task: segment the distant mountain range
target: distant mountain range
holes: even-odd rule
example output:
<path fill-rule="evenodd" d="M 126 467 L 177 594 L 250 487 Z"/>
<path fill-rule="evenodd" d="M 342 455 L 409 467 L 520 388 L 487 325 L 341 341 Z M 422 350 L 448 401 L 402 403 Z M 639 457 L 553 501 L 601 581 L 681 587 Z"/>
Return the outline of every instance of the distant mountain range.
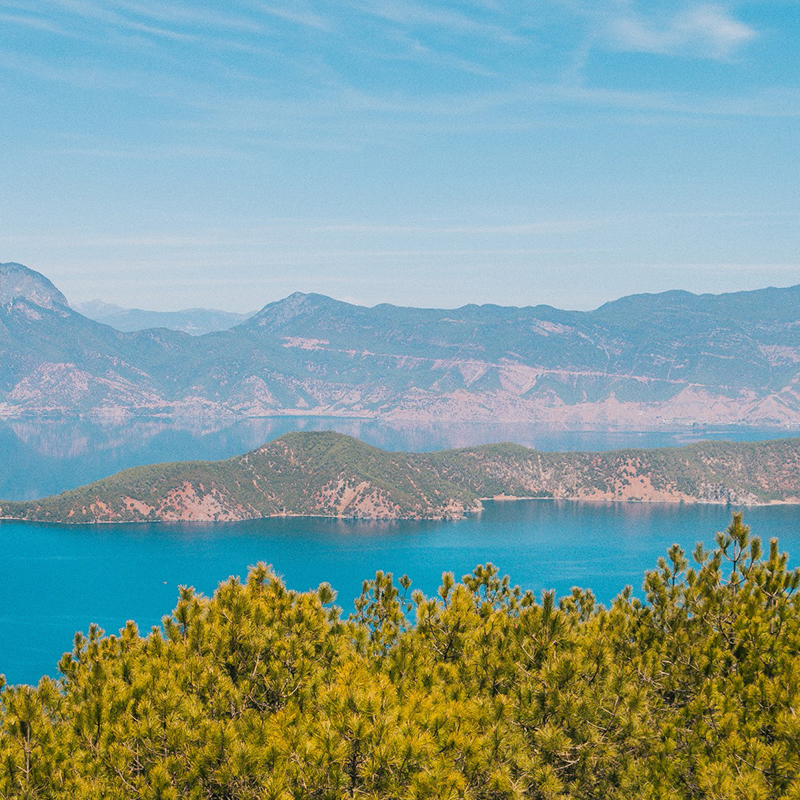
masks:
<path fill-rule="evenodd" d="M 47 278 L 19 264 L 0 264 L 0 416 L 51 415 L 91 415 L 100 417 L 213 415 L 235 417 L 293 414 L 372 417 L 412 420 L 478 420 L 539 422 L 557 426 L 631 429 L 696 424 L 800 425 L 800 287 L 700 296 L 680 291 L 627 297 L 590 312 L 565 311 L 546 306 L 520 308 L 470 305 L 448 310 L 405 308 L 383 304 L 369 309 L 313 294 L 295 294 L 271 304 L 231 329 L 194 336 L 161 328 L 126 333 L 77 313 Z"/>
<path fill-rule="evenodd" d="M 246 455 L 218 462 L 180 462 L 133 468 L 70 492 L 36 501 L 0 503 L 0 518 L 55 522 L 232 521 L 286 515 L 306 515 L 375 519 L 426 518 L 458 518 L 481 509 L 483 499 L 539 498 L 601 501 L 733 503 L 737 505 L 772 503 L 800 503 L 800 438 L 756 443 L 703 442 L 679 448 L 588 453 L 543 453 L 513 444 L 484 445 L 474 448 L 418 454 L 384 451 L 347 436 L 330 432 L 289 433 Z"/>
<path fill-rule="evenodd" d="M 105 324 L 124 332 L 130 332 L 155 328 L 166 328 L 183 332 L 193 335 L 202 335 L 213 331 L 228 330 L 253 315 L 229 312 L 214 309 L 196 308 L 170 312 L 163 312 L 124 308 L 98 300 L 72 304 L 74 309 L 86 317 Z"/>

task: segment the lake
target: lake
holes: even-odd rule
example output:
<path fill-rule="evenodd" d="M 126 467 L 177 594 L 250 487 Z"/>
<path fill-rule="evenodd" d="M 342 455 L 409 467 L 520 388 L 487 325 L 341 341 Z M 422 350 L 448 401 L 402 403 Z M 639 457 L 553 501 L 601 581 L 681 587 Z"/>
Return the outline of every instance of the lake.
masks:
<path fill-rule="evenodd" d="M 0 500 L 26 500 L 41 497 L 91 482 L 124 468 L 165 461 L 226 458 L 247 452 L 282 434 L 294 430 L 333 430 L 359 438 L 372 445 L 391 450 L 423 451 L 509 441 L 543 450 L 606 450 L 630 447 L 660 447 L 677 446 L 705 439 L 756 440 L 800 435 L 797 429 L 714 428 L 689 430 L 628 431 L 552 430 L 535 425 L 479 423 L 384 422 L 375 420 L 308 417 L 275 417 L 244 420 L 232 424 L 213 420 L 170 421 L 139 417 L 122 424 L 103 424 L 84 419 L 62 420 L 20 420 L 0 422 Z"/>
<path fill-rule="evenodd" d="M 538 593 L 551 587 L 563 595 L 574 585 L 591 588 L 607 604 L 627 583 L 640 590 L 643 574 L 674 541 L 691 550 L 700 538 L 710 545 L 714 532 L 728 525 L 732 508 L 657 504 L 599 504 L 541 501 L 488 503 L 483 514 L 459 522 L 411 522 L 377 523 L 315 519 L 276 519 L 223 524 L 194 524 L 66 526 L 4 522 L 0 524 L 0 668 L 10 682 L 35 682 L 43 674 L 55 674 L 56 660 L 70 647 L 74 630 L 86 630 L 93 620 L 112 633 L 132 618 L 146 631 L 174 607 L 178 584 L 192 585 L 208 595 L 227 575 L 245 576 L 248 566 L 260 561 L 271 563 L 292 589 L 306 590 L 328 580 L 339 593 L 338 604 L 349 610 L 363 582 L 379 569 L 407 575 L 428 595 L 435 591 L 443 571 L 452 571 L 459 577 L 481 563 L 492 561 L 515 582 Z M 254 420 L 228 428 L 182 427 L 154 421 L 136 421 L 125 426 L 97 426 L 83 421 L 5 423 L 0 426 L 2 498 L 23 498 L 59 491 L 134 464 L 186 458 L 219 458 L 246 451 L 291 428 L 336 429 L 392 449 L 430 449 L 506 439 L 547 449 L 608 449 L 625 446 L 669 446 L 704 438 L 758 439 L 788 434 L 784 431 L 628 432 L 550 432 L 522 426 L 384 426 L 357 420 Z M 746 509 L 745 519 L 764 540 L 776 535 L 789 553 L 800 551 L 800 507 L 784 506 Z"/>

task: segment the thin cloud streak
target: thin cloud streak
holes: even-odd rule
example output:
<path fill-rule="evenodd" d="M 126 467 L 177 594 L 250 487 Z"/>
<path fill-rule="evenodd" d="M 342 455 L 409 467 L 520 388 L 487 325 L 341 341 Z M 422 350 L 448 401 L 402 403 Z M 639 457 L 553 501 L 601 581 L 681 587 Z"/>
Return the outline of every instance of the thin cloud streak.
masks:
<path fill-rule="evenodd" d="M 580 231 L 603 224 L 600 220 L 566 220 L 490 226 L 482 225 L 435 226 L 421 225 L 329 225 L 311 228 L 320 232 L 343 233 L 437 235 L 464 235 L 487 236 L 507 235 L 518 236 L 534 235 L 534 236 L 569 233 Z"/>
<path fill-rule="evenodd" d="M 143 234 L 90 236 L 65 232 L 37 236 L 9 235 L 0 236 L 0 242 L 15 246 L 39 243 L 51 246 L 122 247 L 262 247 L 270 249 L 270 256 L 281 257 L 294 252 L 307 256 L 326 256 L 336 253 L 348 256 L 355 255 L 429 254 L 524 253 L 545 252 L 539 248 L 398 248 L 352 247 L 355 236 L 383 236 L 402 237 L 409 241 L 415 237 L 452 237 L 460 243 L 465 236 L 484 237 L 510 236 L 537 238 L 612 229 L 637 229 L 645 225 L 658 228 L 678 220 L 702 222 L 730 220 L 739 224 L 751 219 L 760 223 L 773 218 L 785 226 L 800 219 L 800 212 L 751 212 L 729 211 L 705 212 L 691 211 L 644 213 L 608 215 L 579 219 L 551 219 L 509 224 L 488 224 L 481 220 L 454 220 L 432 224 L 427 221 L 414 221 L 404 224 L 294 218 L 275 218 L 254 226 L 205 230 L 202 234 Z M 335 239 L 343 236 L 347 244 L 337 248 L 318 249 L 301 245 L 304 236 L 316 241 L 321 238 Z M 277 250 L 276 243 L 284 236 L 297 243 L 297 251 Z M 598 248 L 560 248 L 547 248 L 546 252 L 568 252 L 594 250 Z M 600 248 L 605 251 L 618 248 Z M 698 266 L 691 262 L 687 267 Z"/>
<path fill-rule="evenodd" d="M 650 266 L 672 270 L 694 270 L 728 272 L 796 272 L 800 281 L 800 263 L 738 263 L 722 262 L 720 263 L 676 263 L 654 264 Z"/>
<path fill-rule="evenodd" d="M 49 21 L 33 16 L 21 16 L 17 14 L 0 13 L 0 22 L 30 28 L 65 37 L 72 38 L 84 38 L 77 33 L 66 29 Z"/>
<path fill-rule="evenodd" d="M 655 15 L 648 19 L 631 9 L 627 14 L 610 17 L 604 36 L 611 46 L 623 50 L 668 55 L 684 55 L 715 59 L 726 59 L 733 55 L 738 49 L 757 35 L 754 29 L 734 18 L 726 8 L 716 4 L 704 3 L 678 10 L 673 16 L 665 18 Z"/>
<path fill-rule="evenodd" d="M 196 12 L 187 8 L 165 3 L 130 2 L 126 0 L 109 0 L 109 2 L 97 3 L 86 0 L 39 0 L 39 2 L 16 6 L 40 14 L 48 8 L 64 14 L 68 18 L 103 23 L 111 27 L 129 27 L 141 24 L 138 20 L 126 18 L 125 13 L 155 21 L 216 31 L 222 28 L 237 31 L 264 33 L 265 27 L 251 18 L 220 13 L 206 9 L 202 12 Z M 181 32 L 173 29 L 173 33 Z"/>
<path fill-rule="evenodd" d="M 378 2 L 363 3 L 358 7 L 363 13 L 408 27 L 423 28 L 442 28 L 452 34 L 487 37 L 510 44 L 524 43 L 525 38 L 511 28 L 477 19 L 471 16 L 448 9 L 436 8 L 431 2 L 424 5 L 406 0 L 378 0 Z"/>

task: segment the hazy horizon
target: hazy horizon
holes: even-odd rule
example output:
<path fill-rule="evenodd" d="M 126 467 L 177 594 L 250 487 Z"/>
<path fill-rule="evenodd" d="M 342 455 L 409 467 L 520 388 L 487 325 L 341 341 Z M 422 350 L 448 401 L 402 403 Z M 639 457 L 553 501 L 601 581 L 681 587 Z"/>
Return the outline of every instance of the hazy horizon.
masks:
<path fill-rule="evenodd" d="M 0 0 L 0 81 L 3 192 L 0 196 L 0 253 L 46 274 L 76 303 L 93 299 L 157 310 L 209 306 L 238 312 L 304 290 L 363 304 L 454 307 L 470 302 L 586 309 L 627 294 L 681 288 L 697 293 L 800 283 L 800 77 L 800 15 L 794 0 L 730 1 L 553 0 L 529 7 L 505 0 L 342 0 L 217 4 L 143 0 Z"/>
<path fill-rule="evenodd" d="M 77 300 L 67 296 L 70 307 L 82 313 L 90 312 L 92 304 L 98 304 L 122 311 L 137 311 L 161 313 L 200 311 L 220 311 L 228 313 L 252 316 L 269 304 L 285 300 L 294 294 L 318 294 L 338 301 L 366 307 L 374 307 L 380 305 L 391 305 L 400 307 L 454 310 L 469 305 L 496 305 L 510 307 L 528 307 L 540 305 L 549 305 L 567 311 L 592 311 L 607 303 L 637 294 L 656 294 L 670 292 L 685 292 L 689 291 L 678 286 L 658 292 L 635 292 L 612 297 L 597 304 L 583 308 L 562 306 L 546 303 L 508 303 L 500 304 L 475 300 L 451 306 L 411 305 L 379 301 L 375 303 L 364 303 L 319 292 L 291 292 L 280 297 L 271 298 L 262 303 L 254 302 L 246 309 L 234 309 L 215 306 L 211 297 L 208 304 L 199 306 L 185 306 L 175 305 L 158 308 L 151 308 L 136 304 L 133 297 L 131 305 L 123 306 L 100 297 L 94 297 L 87 300 Z M 717 295 L 734 293 L 738 291 L 753 291 L 791 288 L 800 284 L 794 283 L 783 286 L 759 286 L 749 289 L 728 291 L 724 290 L 706 293 L 689 292 L 698 296 L 705 294 Z M 21 263 L 12 261 L 0 261 L 0 266 L 4 263 Z M 33 270 L 28 264 L 21 265 Z M 40 273 L 50 280 L 50 276 Z M 61 289 L 55 281 L 56 288 Z M 179 303 L 176 297 L 171 298 Z"/>
<path fill-rule="evenodd" d="M 655 294 L 676 291 L 691 291 L 677 287 L 656 292 L 631 293 L 612 297 L 597 304 L 584 307 L 573 306 L 567 307 L 544 302 L 520 303 L 497 303 L 477 301 L 469 301 L 458 305 L 440 306 L 411 305 L 381 301 L 374 303 L 363 303 L 318 292 L 302 292 L 302 294 L 320 294 L 338 301 L 371 308 L 380 305 L 391 305 L 400 307 L 454 310 L 469 305 L 494 305 L 510 307 L 520 307 L 544 305 L 548 305 L 567 311 L 589 311 L 597 309 L 606 303 L 621 299 L 636 294 Z M 256 308 L 243 309 L 239 308 L 223 308 L 211 305 L 189 307 L 185 306 L 167 307 L 160 309 L 137 306 L 119 307 L 125 310 L 160 311 L 165 312 L 201 310 L 217 310 L 233 313 L 254 315 L 268 304 L 285 300 L 295 292 L 289 294 L 269 300 L 261 304 Z M 792 283 L 785 286 L 759 286 L 752 289 L 744 289 L 735 291 L 757 291 L 762 289 L 791 288 L 800 284 Z M 95 301 L 106 303 L 102 298 L 92 298 L 87 301 L 73 301 L 69 298 L 71 308 Z M 706 293 L 700 292 L 691 292 L 696 295 L 709 294 L 727 294 L 733 292 L 719 291 Z"/>

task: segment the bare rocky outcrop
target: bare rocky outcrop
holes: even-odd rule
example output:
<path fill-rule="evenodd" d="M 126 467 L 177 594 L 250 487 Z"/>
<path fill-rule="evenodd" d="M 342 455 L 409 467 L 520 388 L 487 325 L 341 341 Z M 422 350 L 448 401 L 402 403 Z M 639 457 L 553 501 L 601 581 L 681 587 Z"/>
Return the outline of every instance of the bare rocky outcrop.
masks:
<path fill-rule="evenodd" d="M 53 311 L 68 308 L 68 302 L 65 296 L 44 276 L 18 263 L 0 263 L 0 306 L 12 304 L 20 300 L 30 309 L 35 306 Z"/>

